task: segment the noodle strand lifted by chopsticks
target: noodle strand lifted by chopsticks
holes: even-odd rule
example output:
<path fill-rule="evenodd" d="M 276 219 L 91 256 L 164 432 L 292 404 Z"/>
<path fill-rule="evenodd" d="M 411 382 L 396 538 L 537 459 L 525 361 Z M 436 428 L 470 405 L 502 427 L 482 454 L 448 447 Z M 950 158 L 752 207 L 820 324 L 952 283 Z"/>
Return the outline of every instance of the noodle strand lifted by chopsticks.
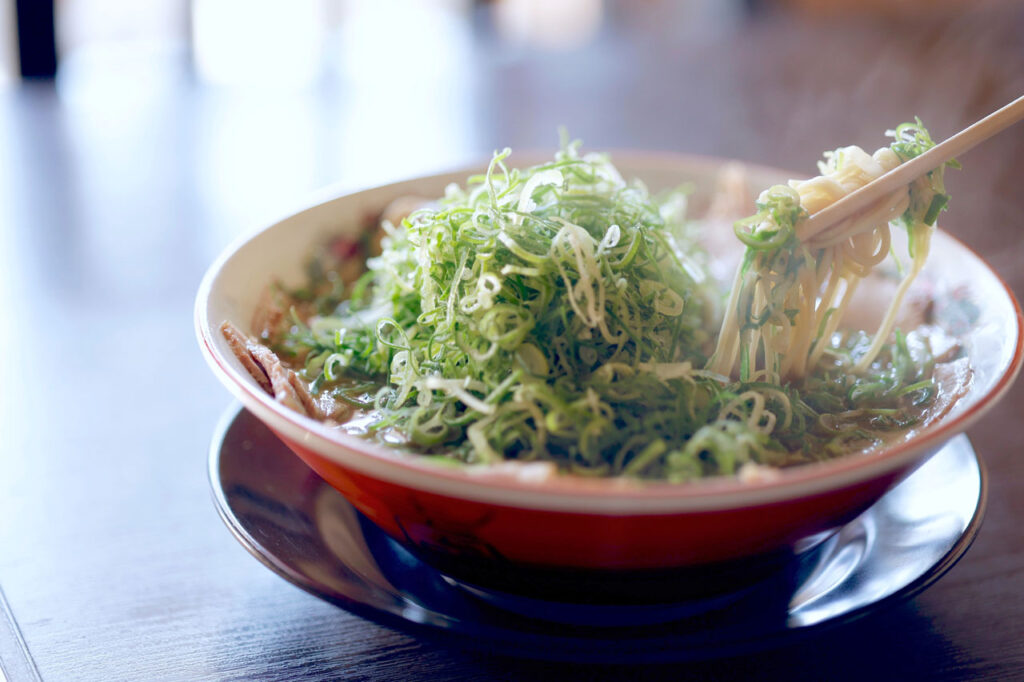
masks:
<path fill-rule="evenodd" d="M 740 379 L 776 383 L 801 379 L 815 366 L 839 326 L 860 280 L 868 275 L 891 251 L 891 224 L 900 221 L 907 230 L 911 262 L 867 351 L 857 359 L 853 371 L 862 372 L 874 361 L 892 333 L 902 300 L 925 262 L 936 217 L 948 201 L 943 184 L 943 167 L 886 196 L 863 212 L 809 236 L 800 230 L 808 217 L 935 145 L 919 120 L 888 132 L 896 142 L 870 155 L 855 145 L 826 154 L 818 177 L 769 188 L 758 198 L 759 213 L 735 225 L 736 234 L 747 246 L 746 256 L 737 271 L 715 352 L 707 369 L 723 375 L 739 374 Z"/>

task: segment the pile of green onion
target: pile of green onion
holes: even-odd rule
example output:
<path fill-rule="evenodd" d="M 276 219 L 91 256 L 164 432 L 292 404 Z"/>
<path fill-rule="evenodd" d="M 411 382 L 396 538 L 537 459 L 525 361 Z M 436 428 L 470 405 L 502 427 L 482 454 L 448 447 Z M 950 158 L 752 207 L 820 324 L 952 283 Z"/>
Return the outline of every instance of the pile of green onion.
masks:
<path fill-rule="evenodd" d="M 926 403 L 932 394 L 930 359 L 900 334 L 863 373 L 849 370 L 870 339 L 861 334 L 837 335 L 815 373 L 798 383 L 739 380 L 707 369 L 724 295 L 706 272 L 708 257 L 697 244 L 694 226 L 687 222 L 685 190 L 653 196 L 640 182 L 624 180 L 606 155 L 580 153 L 578 143 L 564 144 L 553 161 L 521 171 L 508 166 L 509 149 L 495 155 L 485 175 L 470 178 L 465 187 L 451 186 L 437 205 L 415 211 L 397 225 L 386 224 L 382 252 L 336 306 L 338 290 L 319 316 L 290 320 L 290 328 L 273 342 L 275 350 L 301 367 L 300 374 L 316 393 L 326 391 L 366 412 L 371 433 L 401 433 L 406 448 L 452 462 L 546 461 L 574 474 L 683 481 L 764 466 L 781 467 L 834 456 L 879 442 L 887 433 L 914 423 L 914 407 Z"/>

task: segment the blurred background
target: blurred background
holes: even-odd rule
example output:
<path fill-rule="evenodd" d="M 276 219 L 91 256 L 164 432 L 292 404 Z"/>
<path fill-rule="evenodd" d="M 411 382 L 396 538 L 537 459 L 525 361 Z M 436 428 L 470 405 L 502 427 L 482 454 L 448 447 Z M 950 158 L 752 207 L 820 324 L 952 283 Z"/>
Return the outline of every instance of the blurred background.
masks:
<path fill-rule="evenodd" d="M 146 0 L 2 0 L 0 16 L 0 147 L 5 210 L 27 209 L 57 232 L 75 232 L 76 215 L 102 210 L 105 235 L 78 235 L 83 249 L 93 240 L 137 241 L 142 249 L 151 235 L 190 234 L 214 247 L 250 223 L 273 217 L 309 190 L 330 182 L 360 187 L 468 162 L 503 146 L 553 148 L 561 124 L 592 148 L 629 147 L 676 150 L 766 162 L 809 173 L 821 150 L 852 142 L 876 148 L 885 129 L 920 114 L 938 139 L 1024 91 L 1024 16 L 1019 3 L 960 0 L 638 0 L 630 3 L 605 0 Z M 23 182 L 73 187 L 62 205 L 17 207 Z M 983 178 L 972 169 L 970 182 L 1007 189 L 994 165 Z M 1004 157 L 1024 151 L 1019 135 Z M 151 229 L 154 221 L 177 229 Z"/>

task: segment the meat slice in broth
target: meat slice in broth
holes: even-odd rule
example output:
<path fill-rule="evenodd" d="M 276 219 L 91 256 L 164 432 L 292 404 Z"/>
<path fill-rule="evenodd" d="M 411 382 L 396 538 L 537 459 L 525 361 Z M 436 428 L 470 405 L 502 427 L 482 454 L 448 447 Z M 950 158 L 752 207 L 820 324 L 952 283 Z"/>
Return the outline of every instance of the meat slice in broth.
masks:
<path fill-rule="evenodd" d="M 300 413 L 315 419 L 322 420 L 325 416 L 300 377 L 292 370 L 284 366 L 276 354 L 264 345 L 254 342 L 229 322 L 224 322 L 221 326 L 221 331 L 232 350 L 246 369 L 261 386 L 280 403 Z"/>

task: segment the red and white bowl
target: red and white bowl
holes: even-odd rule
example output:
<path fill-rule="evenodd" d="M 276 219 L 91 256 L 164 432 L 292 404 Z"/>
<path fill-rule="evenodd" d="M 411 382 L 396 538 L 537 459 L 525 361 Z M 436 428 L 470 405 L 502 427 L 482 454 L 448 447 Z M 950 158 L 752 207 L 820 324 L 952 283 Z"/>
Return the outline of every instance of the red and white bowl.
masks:
<path fill-rule="evenodd" d="M 1022 312 L 1009 289 L 975 253 L 949 235 L 937 231 L 923 281 L 954 303 L 950 310 L 963 311 L 961 337 L 974 373 L 970 389 L 943 417 L 909 438 L 877 451 L 785 470 L 776 479 L 743 482 L 730 477 L 683 484 L 560 476 L 535 481 L 506 468 L 487 469 L 443 467 L 334 430 L 283 407 L 261 389 L 236 360 L 218 330 L 225 319 L 246 330 L 265 286 L 276 280 L 295 285 L 302 281 L 302 265 L 313 247 L 336 235 L 357 233 L 392 200 L 405 195 L 440 196 L 448 183 L 465 181 L 467 171 L 424 177 L 331 198 L 290 216 L 231 246 L 211 267 L 199 288 L 194 317 L 201 348 L 213 371 L 235 397 L 368 518 L 417 555 L 445 566 L 497 562 L 504 567 L 614 571 L 683 568 L 749 558 L 793 548 L 855 517 L 954 436 L 978 420 L 1006 391 L 1022 363 Z M 693 182 L 698 200 L 707 195 L 725 160 L 647 153 L 617 153 L 612 158 L 625 177 L 641 178 L 653 191 Z M 747 166 L 752 192 L 784 180 L 791 175 L 770 168 Z"/>

